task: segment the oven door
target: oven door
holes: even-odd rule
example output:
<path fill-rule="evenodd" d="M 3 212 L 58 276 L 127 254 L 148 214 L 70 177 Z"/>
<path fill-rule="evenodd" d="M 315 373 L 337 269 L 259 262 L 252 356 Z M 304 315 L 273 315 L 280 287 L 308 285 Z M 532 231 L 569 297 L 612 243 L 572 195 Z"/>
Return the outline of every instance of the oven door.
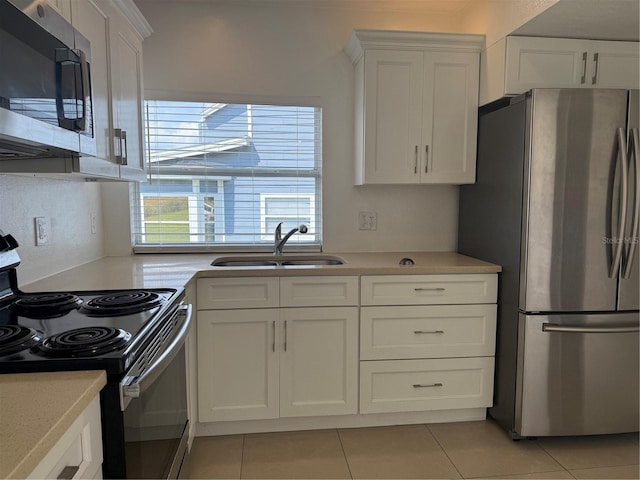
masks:
<path fill-rule="evenodd" d="M 120 384 L 124 429 L 126 478 L 177 479 L 186 452 L 189 426 L 187 411 L 187 389 L 185 351 L 185 338 L 189 330 L 191 318 L 191 305 L 180 305 L 171 322 L 167 323 L 132 367 Z"/>

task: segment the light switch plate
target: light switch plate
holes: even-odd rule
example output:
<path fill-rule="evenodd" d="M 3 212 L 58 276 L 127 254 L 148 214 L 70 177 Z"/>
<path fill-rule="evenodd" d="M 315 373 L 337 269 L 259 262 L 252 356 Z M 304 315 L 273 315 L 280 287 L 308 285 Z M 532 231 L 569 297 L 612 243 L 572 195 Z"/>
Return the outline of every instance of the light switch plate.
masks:
<path fill-rule="evenodd" d="M 48 217 L 35 217 L 34 220 L 35 228 L 36 246 L 40 246 L 45 245 L 49 243 L 50 231 L 50 223 Z"/>

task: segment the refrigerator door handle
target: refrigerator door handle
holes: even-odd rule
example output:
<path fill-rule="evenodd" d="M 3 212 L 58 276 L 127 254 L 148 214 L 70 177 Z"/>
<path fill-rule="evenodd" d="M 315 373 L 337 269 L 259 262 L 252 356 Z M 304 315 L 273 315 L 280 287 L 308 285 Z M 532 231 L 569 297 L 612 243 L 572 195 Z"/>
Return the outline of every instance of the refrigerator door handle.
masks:
<path fill-rule="evenodd" d="M 610 241 L 614 246 L 614 253 L 609 274 L 609 278 L 614 278 L 618 273 L 620 266 L 622 255 L 624 240 L 623 238 L 626 221 L 627 198 L 628 184 L 628 172 L 627 149 L 625 136 L 625 132 L 623 128 L 617 128 L 618 149 L 619 149 L 617 159 L 620 166 L 622 180 L 621 183 L 621 189 L 619 197 L 619 213 L 617 235 L 613 237 Z"/>
<path fill-rule="evenodd" d="M 626 279 L 630 278 L 634 258 L 639 240 L 638 236 L 639 224 L 640 196 L 640 176 L 639 165 L 640 143 L 638 127 L 631 130 L 631 138 L 633 145 L 631 152 L 631 157 L 633 161 L 634 171 L 635 175 L 633 179 L 634 185 L 633 191 L 635 195 L 632 216 L 633 214 L 633 220 L 630 235 L 625 242 L 628 243 L 625 262 L 626 262 L 622 277 Z"/>
<path fill-rule="evenodd" d="M 594 327 L 572 326 L 563 326 L 551 323 L 543 323 L 542 328 L 543 332 L 575 333 L 633 333 L 640 332 L 640 326 L 609 327 Z"/>

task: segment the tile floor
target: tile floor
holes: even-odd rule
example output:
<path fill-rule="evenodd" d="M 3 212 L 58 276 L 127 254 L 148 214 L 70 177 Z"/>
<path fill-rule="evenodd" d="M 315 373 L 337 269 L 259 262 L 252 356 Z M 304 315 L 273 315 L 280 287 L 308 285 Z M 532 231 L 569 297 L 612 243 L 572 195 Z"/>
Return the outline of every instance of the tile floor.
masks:
<path fill-rule="evenodd" d="M 547 479 L 639 479 L 639 447 L 638 434 L 579 437 L 547 438 L 514 442 L 494 423 L 489 420 L 478 422 L 285 432 L 196 438 L 189 458 L 184 468 L 185 478 L 243 479 L 247 478 L 274 479 L 397 479 L 514 478 Z"/>

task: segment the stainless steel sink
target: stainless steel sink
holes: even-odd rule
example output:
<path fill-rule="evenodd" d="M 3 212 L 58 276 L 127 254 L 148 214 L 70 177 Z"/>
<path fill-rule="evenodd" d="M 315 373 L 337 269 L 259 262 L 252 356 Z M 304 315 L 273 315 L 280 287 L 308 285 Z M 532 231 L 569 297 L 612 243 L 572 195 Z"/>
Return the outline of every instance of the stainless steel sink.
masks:
<path fill-rule="evenodd" d="M 316 255 L 284 255 L 282 256 L 260 255 L 228 256 L 217 258 L 210 264 L 215 267 L 248 267 L 309 266 L 341 265 L 347 262 L 340 257 L 329 255 L 314 254 Z"/>
<path fill-rule="evenodd" d="M 281 263 L 283 266 L 292 265 L 290 266 L 301 265 L 341 265 L 346 263 L 344 259 L 336 256 L 324 255 L 320 255 L 318 256 L 311 256 L 282 260 Z"/>

